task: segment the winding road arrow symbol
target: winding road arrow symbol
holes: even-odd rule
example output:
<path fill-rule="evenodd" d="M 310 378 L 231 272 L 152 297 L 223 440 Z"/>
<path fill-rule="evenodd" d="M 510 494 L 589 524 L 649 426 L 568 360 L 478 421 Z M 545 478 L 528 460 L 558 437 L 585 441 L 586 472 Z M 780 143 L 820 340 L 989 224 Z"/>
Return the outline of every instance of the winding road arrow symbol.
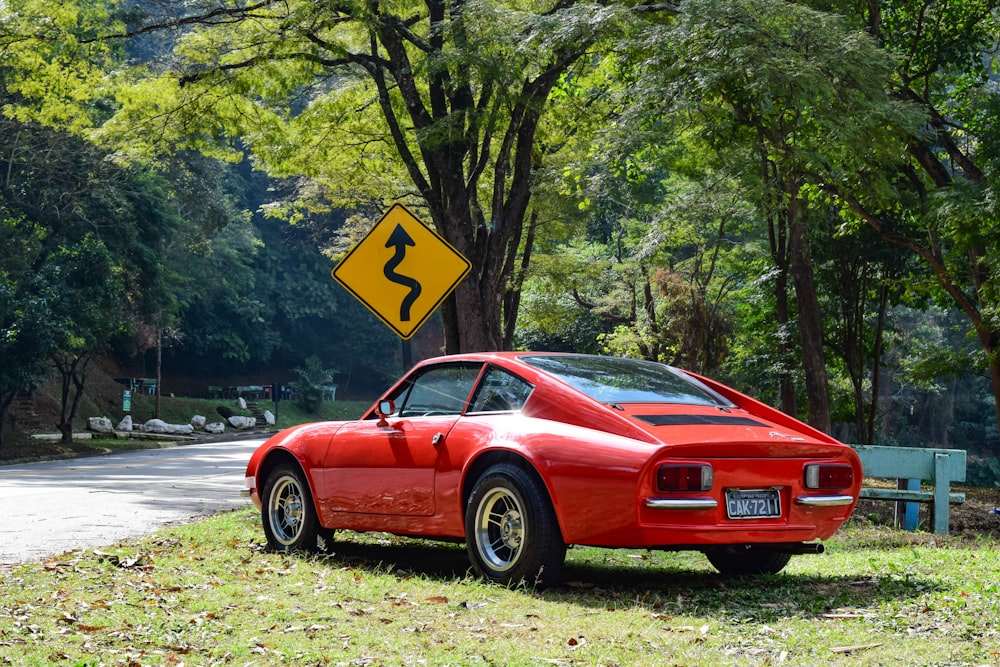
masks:
<path fill-rule="evenodd" d="M 332 277 L 405 341 L 409 340 L 471 271 L 472 264 L 435 230 L 422 222 L 401 204 L 396 202 L 332 270 Z"/>
<path fill-rule="evenodd" d="M 422 290 L 420 283 L 413 278 L 396 273 L 395 270 L 404 259 L 407 246 L 415 246 L 415 242 L 402 226 L 397 224 L 386 243 L 385 248 L 395 247 L 394 256 L 386 263 L 383 270 L 385 277 L 390 281 L 408 287 L 411 292 L 404 298 L 400 307 L 400 320 L 407 323 L 410 319 L 410 312 L 413 304 L 419 296 Z"/>

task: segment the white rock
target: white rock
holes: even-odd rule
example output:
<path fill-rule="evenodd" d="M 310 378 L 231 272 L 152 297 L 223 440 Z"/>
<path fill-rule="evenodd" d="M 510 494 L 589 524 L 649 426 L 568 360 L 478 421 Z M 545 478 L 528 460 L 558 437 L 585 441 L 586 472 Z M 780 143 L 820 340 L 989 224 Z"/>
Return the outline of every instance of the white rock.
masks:
<path fill-rule="evenodd" d="M 170 424 L 158 419 L 150 419 L 143 426 L 143 431 L 151 433 L 179 435 L 184 435 L 192 433 L 194 429 L 190 424 Z"/>
<path fill-rule="evenodd" d="M 106 417 L 90 417 L 88 420 L 88 429 L 95 432 L 102 433 L 113 433 L 114 430 L 110 419 Z"/>
<path fill-rule="evenodd" d="M 168 432 L 169 426 L 165 421 L 158 419 L 150 419 L 145 422 L 142 427 L 143 432 L 158 433 L 164 434 Z"/>
<path fill-rule="evenodd" d="M 191 424 L 195 430 L 201 430 L 205 429 L 206 423 L 206 417 L 201 415 L 194 415 L 191 419 Z"/>
<path fill-rule="evenodd" d="M 130 432 L 133 430 L 133 423 L 131 415 L 125 415 L 123 419 L 119 423 L 115 430 L 119 431 L 123 431 Z"/>
<path fill-rule="evenodd" d="M 242 397 L 238 397 L 238 404 L 241 409 L 246 410 L 247 408 L 247 404 L 246 400 Z"/>
<path fill-rule="evenodd" d="M 266 424 L 273 427 L 276 423 L 276 419 L 274 414 L 268 410 L 264 410 L 264 416 Z"/>
<path fill-rule="evenodd" d="M 248 417 L 237 415 L 227 418 L 230 425 L 237 429 L 242 430 L 253 428 L 256 424 L 256 417 Z"/>
<path fill-rule="evenodd" d="M 205 424 L 204 430 L 209 433 L 216 434 L 221 434 L 225 432 L 225 424 L 222 422 L 213 422 Z"/>

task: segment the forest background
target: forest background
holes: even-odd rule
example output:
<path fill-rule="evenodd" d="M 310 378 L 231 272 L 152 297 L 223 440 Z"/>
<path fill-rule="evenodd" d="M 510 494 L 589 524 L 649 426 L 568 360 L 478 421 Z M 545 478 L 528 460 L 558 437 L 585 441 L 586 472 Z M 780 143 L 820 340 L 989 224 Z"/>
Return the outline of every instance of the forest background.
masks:
<path fill-rule="evenodd" d="M 193 0 L 189 2 L 0 0 L 0 418 L 5 439 L 18 436 L 11 408 L 17 396 L 46 382 L 59 388 L 60 428 L 69 438 L 89 368 L 120 376 L 159 377 L 159 392 L 204 396 L 209 386 L 287 384 L 307 375 L 338 386 L 338 397 L 372 399 L 403 371 L 399 339 L 330 278 L 330 270 L 393 201 L 404 202 L 472 261 L 473 271 L 413 341 L 416 357 L 480 349 L 540 349 L 619 354 L 665 361 L 724 381 L 850 442 L 968 448 L 971 482 L 1000 485 L 996 390 L 1000 385 L 1000 287 L 998 6 L 989 0 L 583 2 L 575 0 L 455 0 L 342 2 Z"/>

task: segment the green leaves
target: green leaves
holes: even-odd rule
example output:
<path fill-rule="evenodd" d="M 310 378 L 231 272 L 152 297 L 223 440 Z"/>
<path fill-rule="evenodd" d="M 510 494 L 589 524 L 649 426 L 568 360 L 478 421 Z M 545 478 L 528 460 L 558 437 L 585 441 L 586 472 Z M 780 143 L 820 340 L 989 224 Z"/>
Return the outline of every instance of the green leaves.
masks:
<path fill-rule="evenodd" d="M 95 39 L 97 35 L 122 27 L 113 15 L 114 3 L 89 3 L 79 6 L 72 2 L 55 4 L 38 0 L 9 0 L 0 9 L 0 109 L 6 116 L 81 133 L 94 125 L 98 110 L 94 103 L 107 97 L 111 91 L 108 74 L 117 56 L 115 44 Z"/>

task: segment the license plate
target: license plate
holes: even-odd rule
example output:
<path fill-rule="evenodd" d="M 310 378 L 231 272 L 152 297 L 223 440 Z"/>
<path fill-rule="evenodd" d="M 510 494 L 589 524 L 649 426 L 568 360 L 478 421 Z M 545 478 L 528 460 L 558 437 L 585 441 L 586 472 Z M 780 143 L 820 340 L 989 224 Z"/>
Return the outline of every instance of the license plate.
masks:
<path fill-rule="evenodd" d="M 731 519 L 777 518 L 781 516 L 781 509 L 780 496 L 778 490 L 762 490 L 746 491 L 738 490 L 726 492 L 726 499 L 727 515 Z"/>

